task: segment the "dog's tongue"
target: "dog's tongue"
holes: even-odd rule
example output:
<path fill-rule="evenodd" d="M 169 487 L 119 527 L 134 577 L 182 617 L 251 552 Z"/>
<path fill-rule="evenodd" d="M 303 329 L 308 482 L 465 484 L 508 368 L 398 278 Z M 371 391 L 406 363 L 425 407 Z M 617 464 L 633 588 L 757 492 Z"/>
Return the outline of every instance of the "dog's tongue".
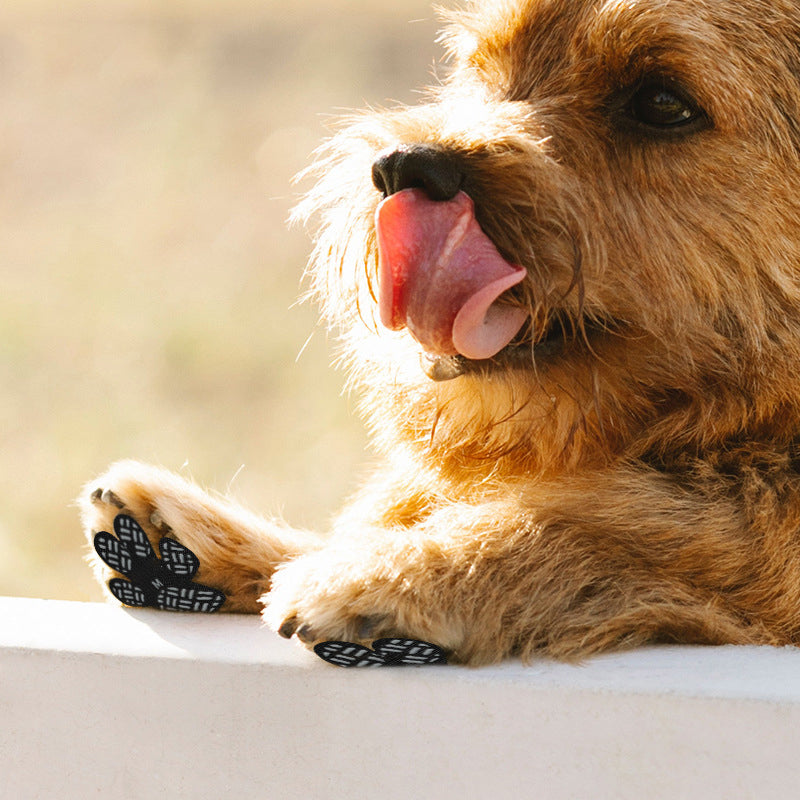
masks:
<path fill-rule="evenodd" d="M 436 355 L 462 355 L 470 359 L 488 359 L 506 346 L 522 327 L 528 315 L 520 308 L 495 302 L 508 289 L 522 281 L 526 274 L 525 269 L 507 262 L 479 226 L 471 198 L 461 191 L 450 201 L 433 201 L 421 189 L 407 189 L 390 196 L 381 202 L 375 215 L 379 255 L 379 310 L 382 323 L 392 330 L 407 328 L 429 353 Z"/>

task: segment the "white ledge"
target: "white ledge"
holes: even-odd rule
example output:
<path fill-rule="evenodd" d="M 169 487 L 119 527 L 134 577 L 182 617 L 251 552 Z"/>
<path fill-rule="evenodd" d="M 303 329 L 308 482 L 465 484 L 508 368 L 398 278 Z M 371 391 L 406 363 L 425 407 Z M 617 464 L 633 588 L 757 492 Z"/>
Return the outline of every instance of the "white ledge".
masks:
<path fill-rule="evenodd" d="M 224 800 L 237 797 L 316 800 L 364 797 L 397 798 L 670 798 L 784 798 L 796 794 L 800 771 L 795 738 L 800 727 L 800 650 L 794 648 L 700 647 L 655 647 L 594 658 L 581 665 L 509 662 L 492 668 L 437 667 L 351 670 L 333 667 L 263 628 L 258 617 L 177 614 L 82 603 L 0 597 L 0 798 L 180 798 Z"/>

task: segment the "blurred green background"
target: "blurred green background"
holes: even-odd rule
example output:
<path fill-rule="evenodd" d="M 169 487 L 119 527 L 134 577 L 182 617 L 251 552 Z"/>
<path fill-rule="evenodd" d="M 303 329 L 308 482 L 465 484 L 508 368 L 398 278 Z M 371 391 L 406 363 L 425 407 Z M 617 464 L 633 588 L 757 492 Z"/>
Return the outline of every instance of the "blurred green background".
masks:
<path fill-rule="evenodd" d="M 0 9 L 0 476 L 0 594 L 76 599 L 100 599 L 83 559 L 84 544 L 73 502 L 82 484 L 117 458 L 134 457 L 177 469 L 263 513 L 280 513 L 295 525 L 322 526 L 354 485 L 368 457 L 353 400 L 341 395 L 343 376 L 329 367 L 333 348 L 311 305 L 294 306 L 310 244 L 304 231 L 287 229 L 285 221 L 302 188 L 290 184 L 324 136 L 331 115 L 366 105 L 416 101 L 415 89 L 432 81 L 437 23 L 428 0 L 103 0 L 5 0 Z"/>

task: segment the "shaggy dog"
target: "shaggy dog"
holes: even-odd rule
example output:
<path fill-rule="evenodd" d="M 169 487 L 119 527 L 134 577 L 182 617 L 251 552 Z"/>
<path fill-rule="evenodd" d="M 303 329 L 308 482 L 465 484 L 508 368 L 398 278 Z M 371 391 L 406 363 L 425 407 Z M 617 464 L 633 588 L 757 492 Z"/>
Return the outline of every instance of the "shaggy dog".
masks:
<path fill-rule="evenodd" d="M 273 629 L 309 644 L 330 639 L 368 641 L 385 634 L 437 642 L 459 663 L 486 664 L 511 655 L 567 658 L 655 641 L 788 644 L 800 641 L 800 2 L 791 0 L 472 0 L 450 14 L 444 40 L 452 63 L 448 77 L 421 105 L 361 115 L 334 137 L 315 166 L 319 182 L 297 213 L 318 222 L 312 274 L 324 315 L 342 334 L 352 377 L 381 465 L 323 537 L 255 516 L 163 470 L 133 462 L 120 462 L 88 486 L 80 502 L 87 532 L 109 529 L 120 508 L 140 520 L 154 543 L 169 534 L 200 557 L 199 581 L 224 591 L 227 611 L 262 612 Z M 105 583 L 114 572 L 97 560 L 98 578 Z"/>

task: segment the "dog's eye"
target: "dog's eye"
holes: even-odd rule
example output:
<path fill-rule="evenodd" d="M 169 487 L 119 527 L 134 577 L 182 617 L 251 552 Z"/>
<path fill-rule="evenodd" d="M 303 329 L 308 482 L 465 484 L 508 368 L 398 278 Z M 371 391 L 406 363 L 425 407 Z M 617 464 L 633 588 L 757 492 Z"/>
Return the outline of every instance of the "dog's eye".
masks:
<path fill-rule="evenodd" d="M 636 121 L 653 128 L 662 129 L 672 129 L 684 126 L 705 118 L 704 112 L 678 91 L 667 86 L 662 83 L 650 83 L 639 88 L 631 99 L 629 107 L 629 114 Z"/>

